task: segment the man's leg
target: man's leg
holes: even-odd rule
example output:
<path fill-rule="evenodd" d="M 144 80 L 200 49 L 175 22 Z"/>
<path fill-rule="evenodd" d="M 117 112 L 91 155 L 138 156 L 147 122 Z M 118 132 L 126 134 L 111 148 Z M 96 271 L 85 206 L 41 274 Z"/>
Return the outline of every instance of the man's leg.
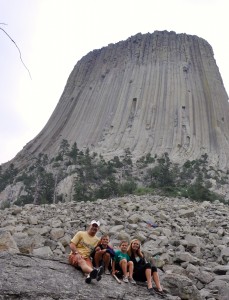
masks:
<path fill-rule="evenodd" d="M 86 258 L 88 259 L 84 259 L 89 268 L 92 268 L 92 270 L 89 274 L 86 279 L 86 283 L 90 283 L 91 279 L 95 279 L 95 277 L 97 281 L 100 281 L 102 277 L 103 271 L 104 270 L 103 266 L 97 267 L 99 268 L 94 268 L 90 259 L 91 258 Z"/>
<path fill-rule="evenodd" d="M 87 275 L 86 282 L 86 283 L 90 283 L 92 279 L 94 279 L 96 278 L 98 274 L 98 270 L 93 268 L 91 261 L 89 258 L 85 259 L 83 258 L 79 255 L 72 254 L 69 256 L 69 260 L 70 264 L 76 267 L 81 269 L 83 273 Z M 101 280 L 101 276 L 100 274 L 100 278 Z"/>
<path fill-rule="evenodd" d="M 88 274 L 92 272 L 93 268 L 92 264 L 90 260 L 91 259 L 83 259 L 81 256 L 78 260 L 78 266 L 82 269 L 83 273 L 84 273 Z"/>

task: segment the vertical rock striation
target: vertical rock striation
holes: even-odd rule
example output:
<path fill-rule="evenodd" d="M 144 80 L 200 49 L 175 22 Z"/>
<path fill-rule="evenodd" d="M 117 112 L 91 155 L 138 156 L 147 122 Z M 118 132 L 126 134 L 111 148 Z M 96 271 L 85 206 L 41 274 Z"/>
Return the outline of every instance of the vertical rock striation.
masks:
<path fill-rule="evenodd" d="M 129 148 L 136 158 L 146 153 L 159 154 L 168 152 L 172 160 L 179 162 L 197 158 L 202 154 L 207 153 L 211 162 L 222 167 L 228 166 L 229 158 L 229 110 L 228 99 L 219 70 L 216 64 L 212 48 L 205 40 L 195 36 L 164 31 L 157 31 L 152 34 L 138 34 L 118 43 L 90 52 L 77 63 L 69 77 L 63 93 L 54 111 L 46 125 L 36 138 L 27 144 L 22 151 L 22 156 L 27 152 L 34 154 L 41 152 L 52 153 L 57 152 L 61 139 L 67 139 L 70 144 L 76 141 L 79 148 L 87 147 L 108 157 L 121 154 L 124 149 Z"/>

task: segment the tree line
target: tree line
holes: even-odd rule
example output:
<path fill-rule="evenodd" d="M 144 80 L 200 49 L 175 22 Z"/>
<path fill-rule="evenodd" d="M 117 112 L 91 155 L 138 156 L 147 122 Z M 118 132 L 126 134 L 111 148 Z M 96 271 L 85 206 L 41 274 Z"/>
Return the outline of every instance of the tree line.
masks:
<path fill-rule="evenodd" d="M 91 153 L 88 148 L 85 151 L 78 149 L 76 141 L 70 146 L 69 142 L 63 138 L 60 144 L 58 152 L 55 157 L 50 158 L 45 154 L 41 153 L 36 157 L 33 158 L 31 163 L 22 171 L 18 171 L 12 163 L 4 173 L 0 166 L 0 191 L 4 190 L 6 186 L 22 182 L 24 187 L 23 191 L 14 204 L 23 205 L 30 203 L 36 204 L 55 203 L 59 201 L 65 201 L 64 195 L 57 194 L 57 186 L 63 179 L 72 174 L 74 175 L 74 184 L 73 201 L 90 201 L 133 194 L 140 195 L 149 193 L 177 197 L 185 197 L 199 201 L 213 201 L 217 199 L 224 202 L 224 197 L 217 194 L 211 190 L 212 185 L 210 179 L 214 179 L 219 184 L 223 184 L 227 182 L 228 176 L 220 170 L 214 170 L 208 163 L 208 155 L 204 154 L 198 159 L 186 162 L 182 165 L 172 163 L 167 152 L 160 156 L 148 154 L 133 162 L 131 151 L 126 148 L 122 157 L 116 156 L 109 160 L 105 160 L 102 155 L 94 152 Z M 13 199 L 8 199 L 9 202 Z"/>

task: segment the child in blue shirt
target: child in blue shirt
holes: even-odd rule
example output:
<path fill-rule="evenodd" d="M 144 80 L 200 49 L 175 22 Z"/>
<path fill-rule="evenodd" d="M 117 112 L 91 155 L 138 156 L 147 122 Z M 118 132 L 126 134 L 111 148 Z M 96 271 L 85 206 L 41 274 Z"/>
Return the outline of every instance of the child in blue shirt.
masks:
<path fill-rule="evenodd" d="M 91 256 L 93 259 L 93 263 L 97 269 L 100 265 L 104 265 L 105 270 L 105 274 L 109 275 L 110 274 L 111 264 L 111 259 L 114 257 L 115 253 L 112 247 L 109 243 L 110 242 L 109 237 L 107 234 L 103 235 L 92 253 Z"/>

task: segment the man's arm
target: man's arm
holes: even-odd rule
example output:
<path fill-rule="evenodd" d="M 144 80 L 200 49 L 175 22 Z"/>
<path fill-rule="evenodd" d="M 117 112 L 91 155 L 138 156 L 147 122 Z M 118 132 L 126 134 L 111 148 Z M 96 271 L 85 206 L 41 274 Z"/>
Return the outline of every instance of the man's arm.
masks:
<path fill-rule="evenodd" d="M 78 252 L 76 246 L 72 241 L 69 246 L 70 246 L 70 248 L 74 254 L 78 254 Z"/>
<path fill-rule="evenodd" d="M 79 242 L 81 239 L 81 233 L 80 231 L 76 233 L 76 234 L 71 241 L 69 247 L 70 245 L 70 248 L 74 254 L 77 254 L 78 253 L 77 248 L 77 246 Z"/>

